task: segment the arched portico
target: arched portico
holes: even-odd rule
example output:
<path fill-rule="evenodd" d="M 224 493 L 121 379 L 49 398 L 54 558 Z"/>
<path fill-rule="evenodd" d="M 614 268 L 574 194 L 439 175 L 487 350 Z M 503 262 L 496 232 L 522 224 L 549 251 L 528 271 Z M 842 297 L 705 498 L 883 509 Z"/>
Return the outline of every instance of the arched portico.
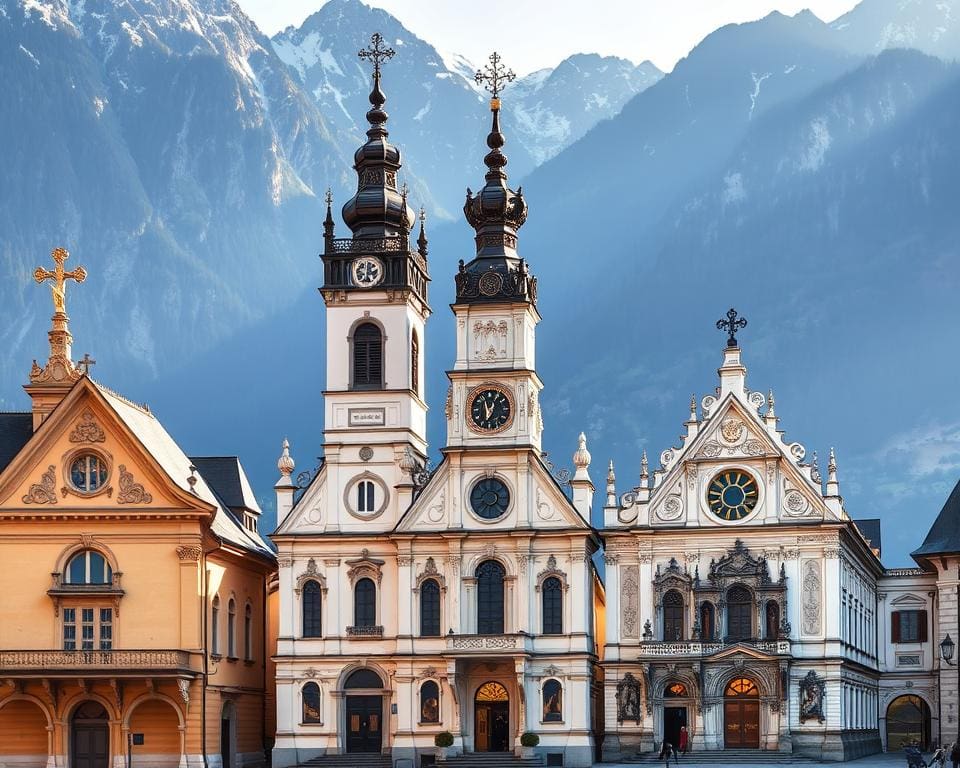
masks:
<path fill-rule="evenodd" d="M 53 752 L 53 726 L 49 711 L 41 701 L 30 695 L 17 693 L 0 700 L 0 743 L 3 757 L 12 761 L 21 768 L 39 768 L 46 765 L 49 757 Z"/>

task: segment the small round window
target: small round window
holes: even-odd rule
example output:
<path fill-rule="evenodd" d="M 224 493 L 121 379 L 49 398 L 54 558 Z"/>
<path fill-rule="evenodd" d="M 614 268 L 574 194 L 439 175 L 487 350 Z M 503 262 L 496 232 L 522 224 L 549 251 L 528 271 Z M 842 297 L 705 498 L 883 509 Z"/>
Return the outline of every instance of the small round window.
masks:
<path fill-rule="evenodd" d="M 74 459 L 70 467 L 70 481 L 76 490 L 86 493 L 96 492 L 102 488 L 107 480 L 107 465 L 103 458 L 96 454 L 86 453 L 78 456 Z"/>
<path fill-rule="evenodd" d="M 489 520 L 494 520 L 503 516 L 509 506 L 510 496 L 507 486 L 498 478 L 485 478 L 475 484 L 470 495 L 470 503 L 473 510 L 479 517 Z"/>

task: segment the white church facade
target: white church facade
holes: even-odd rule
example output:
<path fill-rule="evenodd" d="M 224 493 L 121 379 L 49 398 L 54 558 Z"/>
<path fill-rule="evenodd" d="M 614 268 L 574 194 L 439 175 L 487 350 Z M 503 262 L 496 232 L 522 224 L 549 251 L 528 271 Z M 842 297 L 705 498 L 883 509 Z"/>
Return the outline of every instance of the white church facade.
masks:
<path fill-rule="evenodd" d="M 495 55 L 483 78 L 493 92 L 484 187 L 467 198 L 463 212 L 476 233 L 474 257 L 459 264 L 453 310 L 457 342 L 444 409 L 446 437 L 437 468 L 428 465 L 424 356 L 430 274 L 422 213 L 419 228 L 398 178 L 401 154 L 388 140 L 379 65 L 393 54 L 377 34 L 362 55 L 375 63 L 367 141 L 356 151 L 357 192 L 342 208 L 351 237 L 337 239 L 329 194 L 322 255 L 327 325 L 323 459 L 316 471 L 294 484 L 294 460 L 285 443 L 276 487 L 279 617 L 275 661 L 277 728 L 272 764 L 279 768 L 342 755 L 376 755 L 403 768 L 432 763 L 437 735 L 451 733 L 453 763 L 477 752 L 521 755 L 528 732 L 539 742 L 533 754 L 548 765 L 585 766 L 658 750 L 664 740 L 702 750 L 762 750 L 844 760 L 909 743 L 957 739 L 959 685 L 948 636 L 957 638 L 960 567 L 960 484 L 917 553 L 918 569 L 883 569 L 878 520 L 852 520 L 844 505 L 832 449 L 822 479 L 816 455 L 784 438 L 772 395 L 750 390 L 735 331 L 743 324 L 731 309 L 717 388 L 691 405 L 680 447 L 664 449 L 652 474 L 644 461 L 637 485 L 619 489 L 610 464 L 600 531 L 591 526 L 594 492 L 585 437 L 574 452 L 575 475 L 558 482 L 542 450 L 541 382 L 536 369 L 537 279 L 518 251 L 518 231 L 528 215 L 524 197 L 507 186 L 498 90 L 507 76 Z"/>
<path fill-rule="evenodd" d="M 445 411 L 447 438 L 438 467 L 428 470 L 423 363 L 424 329 L 429 316 L 427 248 L 422 219 L 416 247 L 409 244 L 416 219 L 397 183 L 401 152 L 388 142 L 378 64 L 390 53 L 376 36 L 368 54 L 375 62 L 368 140 L 355 154 L 359 191 L 342 209 L 353 236 L 337 240 L 328 205 L 322 293 L 327 306 L 327 375 L 322 466 L 302 492 L 292 483 L 293 461 L 285 447 L 278 486 L 279 628 L 276 659 L 277 731 L 272 763 L 282 768 L 319 756 L 358 753 L 389 754 L 394 762 L 418 766 L 436 756 L 434 738 L 445 731 L 453 735 L 451 754 L 520 751 L 523 733 L 537 733 L 540 754 L 559 755 L 563 765 L 588 767 L 596 757 L 591 706 L 600 701 L 596 604 L 601 588 L 592 559 L 602 543 L 589 523 L 594 489 L 587 473 L 589 454 L 581 440 L 570 496 L 553 476 L 541 453 L 540 380 L 536 372 L 536 279 L 517 251 L 517 232 L 526 218 L 526 201 L 506 185 L 497 93 L 491 102 L 493 121 L 484 187 L 466 201 L 465 214 L 476 231 L 476 255 L 456 273 L 456 358 L 451 363 Z M 495 92 L 505 72 L 495 60 L 488 72 Z"/>

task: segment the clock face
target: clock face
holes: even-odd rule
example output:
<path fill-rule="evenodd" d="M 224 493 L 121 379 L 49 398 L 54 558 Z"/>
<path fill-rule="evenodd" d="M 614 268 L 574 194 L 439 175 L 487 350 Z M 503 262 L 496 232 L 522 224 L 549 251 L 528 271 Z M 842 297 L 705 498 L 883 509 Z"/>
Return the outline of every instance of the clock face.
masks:
<path fill-rule="evenodd" d="M 507 389 L 487 385 L 474 390 L 470 406 L 470 412 L 471 426 L 477 431 L 488 433 L 494 433 L 506 429 L 512 421 L 513 415 L 512 402 Z"/>
<path fill-rule="evenodd" d="M 470 495 L 470 503 L 473 510 L 479 517 L 489 520 L 498 519 L 505 513 L 509 505 L 510 497 L 509 491 L 505 483 L 497 478 L 485 478 L 475 484 Z"/>
<path fill-rule="evenodd" d="M 382 264 L 378 259 L 370 257 L 362 257 L 354 261 L 352 267 L 353 281 L 356 286 L 366 288 L 372 287 L 377 285 L 382 281 L 384 274 L 384 269 Z"/>
<path fill-rule="evenodd" d="M 758 502 L 758 487 L 752 476 L 740 470 L 727 470 L 717 475 L 710 483 L 708 489 L 708 503 L 712 512 L 719 518 L 729 521 L 738 521 L 749 515 L 754 509 Z"/>

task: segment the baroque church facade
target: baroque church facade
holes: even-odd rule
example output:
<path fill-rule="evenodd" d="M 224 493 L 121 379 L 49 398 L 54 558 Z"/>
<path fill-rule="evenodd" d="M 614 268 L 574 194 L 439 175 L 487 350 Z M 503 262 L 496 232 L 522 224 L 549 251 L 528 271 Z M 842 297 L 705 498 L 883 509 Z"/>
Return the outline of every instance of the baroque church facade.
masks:
<path fill-rule="evenodd" d="M 416 245 L 410 242 L 416 219 L 397 180 L 402 156 L 388 140 L 379 65 L 392 54 L 377 34 L 363 55 L 375 64 L 367 140 L 356 152 L 357 192 L 342 208 L 351 238 L 336 238 L 329 197 L 323 257 L 328 340 L 322 465 L 303 491 L 291 481 L 294 465 L 286 446 L 279 463 L 278 501 L 279 623 L 276 658 L 278 726 L 272 764 L 286 767 L 316 756 L 343 753 L 387 753 L 410 766 L 434 757 L 437 733 L 452 733 L 452 753 L 519 751 L 522 733 L 537 732 L 541 751 L 562 755 L 563 765 L 586 766 L 595 760 L 594 711 L 600 700 L 596 603 L 602 590 L 591 559 L 601 542 L 589 522 L 593 492 L 586 446 L 581 441 L 571 497 L 565 494 L 541 454 L 540 379 L 536 373 L 537 280 L 518 251 L 518 231 L 528 215 L 525 199 L 507 186 L 498 93 L 507 74 L 495 55 L 487 71 L 492 120 L 483 188 L 467 197 L 464 213 L 476 232 L 474 258 L 461 262 L 455 280 L 456 355 L 448 370 L 445 444 L 439 466 L 428 470 L 423 362 L 425 325 L 430 315 L 428 255 L 422 217 Z"/>

